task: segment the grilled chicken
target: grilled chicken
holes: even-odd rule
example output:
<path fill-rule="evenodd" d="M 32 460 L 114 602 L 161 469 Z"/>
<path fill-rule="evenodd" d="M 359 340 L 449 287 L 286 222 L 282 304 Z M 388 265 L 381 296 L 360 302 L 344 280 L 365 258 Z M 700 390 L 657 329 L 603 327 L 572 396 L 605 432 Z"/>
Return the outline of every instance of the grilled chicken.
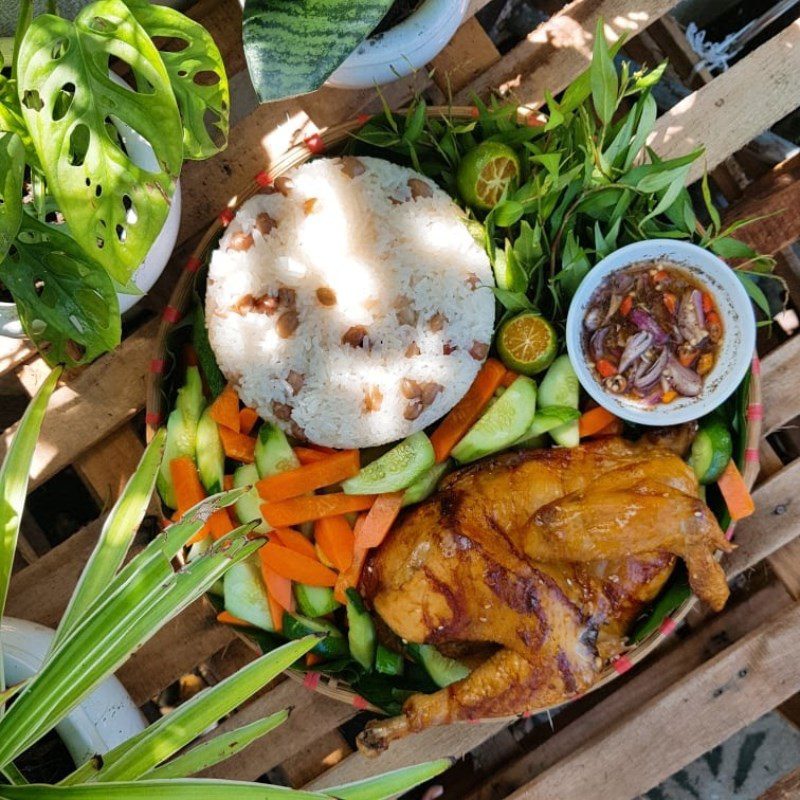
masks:
<path fill-rule="evenodd" d="M 620 438 L 607 438 L 573 448 L 520 451 L 480 462 L 451 475 L 434 497 L 406 513 L 366 564 L 361 591 L 392 633 L 409 642 L 434 644 L 445 651 L 456 643 L 483 651 L 483 660 L 467 677 L 431 695 L 417 694 L 407 700 L 401 716 L 369 725 L 358 744 L 368 754 L 385 749 L 391 740 L 428 727 L 457 721 L 520 714 L 560 703 L 587 690 L 610 659 L 621 652 L 628 628 L 644 606 L 655 598 L 669 576 L 677 556 L 686 562 L 692 588 L 715 611 L 724 606 L 729 588 L 713 552 L 732 548 L 699 495 L 693 470 L 677 454 L 687 446 L 686 430 L 676 429 L 671 436 L 631 443 Z M 494 649 L 486 657 L 487 642 Z"/>

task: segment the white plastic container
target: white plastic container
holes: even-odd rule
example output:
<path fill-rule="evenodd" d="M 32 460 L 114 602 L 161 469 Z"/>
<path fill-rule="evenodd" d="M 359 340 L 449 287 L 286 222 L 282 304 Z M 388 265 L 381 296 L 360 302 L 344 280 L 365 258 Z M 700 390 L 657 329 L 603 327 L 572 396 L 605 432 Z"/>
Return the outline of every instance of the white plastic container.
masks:
<path fill-rule="evenodd" d="M 733 393 L 747 372 L 754 352 L 756 327 L 752 304 L 742 284 L 728 265 L 708 250 L 687 242 L 665 239 L 654 239 L 628 245 L 617 250 L 598 263 L 583 280 L 571 303 L 568 314 L 566 335 L 569 357 L 582 386 L 596 402 L 617 416 L 631 422 L 654 426 L 673 425 L 700 418 L 720 405 Z M 702 391 L 695 397 L 679 397 L 671 403 L 651 406 L 626 396 L 609 393 L 598 382 L 589 366 L 589 358 L 583 347 L 583 322 L 594 293 L 609 275 L 640 261 L 666 260 L 685 270 L 710 291 L 716 302 L 723 328 L 723 335 L 714 367 L 704 378 Z"/>

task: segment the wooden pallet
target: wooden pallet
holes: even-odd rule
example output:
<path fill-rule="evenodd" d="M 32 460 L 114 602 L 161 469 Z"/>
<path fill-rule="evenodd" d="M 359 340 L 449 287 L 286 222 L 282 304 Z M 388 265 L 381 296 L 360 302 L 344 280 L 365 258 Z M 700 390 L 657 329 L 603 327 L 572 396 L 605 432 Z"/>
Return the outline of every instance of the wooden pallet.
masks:
<path fill-rule="evenodd" d="M 442 778 L 454 797 L 484 800 L 504 798 L 583 798 L 597 796 L 626 799 L 645 791 L 749 722 L 800 692 L 800 539 L 800 507 L 795 497 L 800 476 L 800 451 L 793 436 L 781 432 L 800 415 L 800 339 L 775 338 L 763 360 L 765 433 L 780 451 L 763 439 L 762 481 L 756 491 L 757 513 L 737 528 L 738 549 L 729 563 L 730 576 L 758 574 L 757 589 L 739 588 L 731 605 L 717 617 L 696 617 L 648 661 L 611 686 L 572 705 L 554 719 L 554 727 L 492 724 L 450 726 L 398 742 L 380 759 L 369 761 L 352 752 L 339 730 L 357 710 L 311 693 L 292 681 L 283 681 L 239 710 L 216 730 L 222 732 L 289 705 L 296 709 L 279 736 L 266 737 L 212 772 L 216 776 L 253 780 L 271 769 L 293 786 L 321 787 L 441 755 L 474 755 Z M 119 349 L 69 377 L 55 393 L 34 460 L 32 489 L 71 465 L 91 491 L 100 512 L 112 501 L 143 450 L 137 419 L 145 400 L 144 385 L 158 313 L 190 248 L 237 187 L 298 138 L 376 106 L 374 92 L 324 89 L 299 99 L 257 107 L 245 70 L 240 33 L 241 12 L 237 0 L 199 0 L 190 12 L 211 30 L 222 50 L 231 77 L 234 122 L 228 149 L 207 163 L 187 163 L 182 178 L 184 212 L 176 255 L 142 308 Z M 707 168 L 723 167 L 714 173 L 720 191 L 731 199 L 743 195 L 728 212 L 731 216 L 789 207 L 790 213 L 747 229 L 742 235 L 762 251 L 778 253 L 800 237 L 798 162 L 780 165 L 741 192 L 742 174 L 729 157 L 800 104 L 800 22 L 795 22 L 719 77 L 693 77 L 692 93 L 660 118 L 650 143 L 666 157 L 705 144 Z M 674 0 L 634 4 L 621 0 L 576 0 L 502 57 L 473 17 L 489 0 L 472 0 L 469 17 L 434 65 L 434 76 L 419 75 L 386 88 L 388 101 L 399 106 L 418 90 L 439 102 L 449 85 L 459 101 L 497 89 L 531 109 L 543 103 L 545 89 L 560 91 L 588 65 L 596 19 L 604 18 L 608 36 L 647 34 L 631 43 L 631 53 L 670 52 L 680 78 L 693 64 L 679 27 L 668 15 Z M 218 680 L 254 655 L 197 603 L 143 647 L 118 674 L 137 703 L 144 704 L 182 675 L 197 669 L 209 681 Z M 29 541 L 22 554 L 29 563 L 14 574 L 8 613 L 55 625 L 100 527 L 95 521 L 47 553 Z M 0 378 L 30 395 L 47 371 L 27 344 L 0 339 Z M 15 428 L 10 426 L 0 440 L 1 456 Z"/>

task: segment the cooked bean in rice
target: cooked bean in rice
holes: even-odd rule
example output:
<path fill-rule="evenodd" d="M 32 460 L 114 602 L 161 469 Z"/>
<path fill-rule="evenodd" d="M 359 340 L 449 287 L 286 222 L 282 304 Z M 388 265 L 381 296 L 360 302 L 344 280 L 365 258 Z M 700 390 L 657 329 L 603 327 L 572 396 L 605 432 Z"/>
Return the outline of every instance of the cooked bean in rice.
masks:
<path fill-rule="evenodd" d="M 393 441 L 420 430 L 444 415 L 466 392 L 486 356 L 495 318 L 491 268 L 485 252 L 470 236 L 459 208 L 433 181 L 413 171 L 379 159 L 348 157 L 312 160 L 276 180 L 274 189 L 244 202 L 211 258 L 206 299 L 206 316 L 210 341 L 224 375 L 235 385 L 243 402 L 290 434 L 322 445 L 345 448 L 368 447 Z"/>

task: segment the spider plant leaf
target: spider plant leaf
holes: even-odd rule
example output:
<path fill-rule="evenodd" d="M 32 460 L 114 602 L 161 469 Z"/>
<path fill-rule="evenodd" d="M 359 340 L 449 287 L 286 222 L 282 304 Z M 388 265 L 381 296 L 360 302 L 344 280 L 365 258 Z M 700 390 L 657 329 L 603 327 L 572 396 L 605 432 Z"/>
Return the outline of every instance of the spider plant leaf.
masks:
<path fill-rule="evenodd" d="M 0 772 L 11 785 L 26 785 L 28 782 L 20 770 L 11 762 L 5 766 Z"/>
<path fill-rule="evenodd" d="M 261 103 L 315 91 L 374 29 L 392 5 L 392 0 L 327 0 L 323 3 L 313 0 L 247 0 L 244 7 L 243 24 L 244 50 L 252 82 Z"/>
<path fill-rule="evenodd" d="M 209 32 L 201 25 L 174 9 L 161 5 L 152 5 L 146 0 L 125 0 L 135 17 L 151 38 L 158 37 L 155 41 L 171 82 L 183 124 L 183 158 L 201 160 L 209 157 L 226 148 L 229 128 L 230 97 L 228 80 L 221 54 Z M 175 41 L 184 45 L 175 50 Z M 159 47 L 158 41 L 166 42 L 164 47 Z"/>
<path fill-rule="evenodd" d="M 183 779 L 160 780 L 106 784 L 86 784 L 71 786 L 52 786 L 40 784 L 33 784 L 26 786 L 0 786 L 0 800 L 330 800 L 330 795 L 292 789 L 287 787 L 247 782 L 187 778 Z"/>
<path fill-rule="evenodd" d="M 17 134 L 9 132 L 0 132 L 0 262 L 2 262 L 18 232 L 22 221 L 22 190 L 25 162 L 24 144 Z"/>
<path fill-rule="evenodd" d="M 418 785 L 437 776 L 452 766 L 453 760 L 449 758 L 444 758 L 392 771 L 378 776 L 339 786 L 323 789 L 325 793 L 340 800 L 384 800 L 404 793 Z"/>
<path fill-rule="evenodd" d="M 58 368 L 52 371 L 29 404 L 18 426 L 0 469 L 0 619 L 2 617 L 8 590 L 21 519 L 27 493 L 30 467 L 48 402 L 62 370 Z M 0 692 L 5 689 L 2 653 L 0 648 Z M 0 715 L 4 707 L 0 703 Z"/>
<path fill-rule="evenodd" d="M 46 13 L 35 18 L 22 41 L 17 79 L 22 111 L 50 188 L 77 242 L 121 284 L 125 284 L 150 249 L 166 219 L 182 162 L 182 127 L 179 111 L 166 69 L 152 41 L 122 0 L 96 0 L 79 13 L 73 22 Z M 123 138 L 131 142 L 140 137 L 150 144 L 155 158 L 134 160 L 124 147 Z M 109 62 L 127 64 L 136 86 L 116 82 L 109 76 Z M 125 127 L 135 132 L 121 134 Z"/>
<path fill-rule="evenodd" d="M 63 639 L 79 622 L 93 603 L 112 581 L 127 554 L 148 507 L 163 453 L 166 431 L 162 428 L 156 434 L 146 449 L 134 473 L 106 519 L 95 547 L 81 575 L 62 618 L 51 646 L 55 649 Z"/>
<path fill-rule="evenodd" d="M 90 362 L 119 343 L 121 335 L 118 299 L 111 280 L 100 264 L 91 260 L 71 236 L 58 227 L 42 223 L 29 213 L 23 212 L 21 228 L 6 258 L 0 265 L 0 278 L 14 297 L 23 326 L 29 337 L 42 349 L 45 360 L 52 365 L 63 363 L 71 366 Z"/>
<path fill-rule="evenodd" d="M 148 559 L 108 596 L 103 598 L 53 653 L 34 678 L 23 690 L 0 723 L 0 767 L 13 759 L 55 725 L 103 680 L 116 670 L 130 655 L 219 579 L 228 567 L 252 555 L 263 542 L 248 540 L 244 535 L 254 527 L 250 522 L 216 542 L 206 552 L 176 573 L 167 557 Z"/>
<path fill-rule="evenodd" d="M 143 779 L 148 780 L 156 780 L 180 778 L 196 774 L 217 764 L 233 756 L 286 721 L 290 712 L 286 709 L 264 718 L 219 735 L 208 741 L 198 745 L 168 762 L 148 772 Z"/>
<path fill-rule="evenodd" d="M 260 657 L 215 686 L 205 689 L 145 730 L 105 754 L 101 768 L 87 777 L 82 773 L 81 781 L 104 782 L 115 782 L 139 779 L 192 741 L 211 725 L 222 718 L 289 667 L 317 644 L 320 637 L 312 635 L 288 643 Z"/>

